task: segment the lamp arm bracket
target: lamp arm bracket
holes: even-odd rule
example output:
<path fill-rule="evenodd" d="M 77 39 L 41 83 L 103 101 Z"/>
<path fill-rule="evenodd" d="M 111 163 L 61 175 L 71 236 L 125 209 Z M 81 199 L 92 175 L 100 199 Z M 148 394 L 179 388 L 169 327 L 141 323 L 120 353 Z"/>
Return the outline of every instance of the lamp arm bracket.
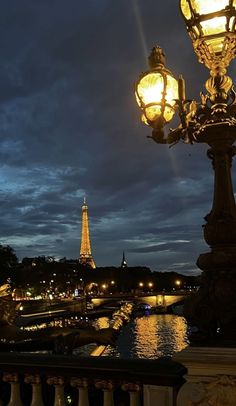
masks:
<path fill-rule="evenodd" d="M 150 138 L 159 144 L 170 144 L 170 147 L 178 143 L 181 138 L 182 138 L 181 133 L 182 135 L 182 126 L 180 125 L 179 127 L 173 130 L 169 130 L 171 131 L 166 135 L 164 129 L 162 128 L 157 128 L 153 129 L 152 134 L 151 136 L 146 136 L 149 138 Z"/>

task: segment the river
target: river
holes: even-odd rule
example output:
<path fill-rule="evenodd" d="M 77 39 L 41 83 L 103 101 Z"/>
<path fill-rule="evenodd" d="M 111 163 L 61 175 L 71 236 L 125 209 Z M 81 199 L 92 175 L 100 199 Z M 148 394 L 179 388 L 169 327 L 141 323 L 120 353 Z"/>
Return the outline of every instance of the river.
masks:
<path fill-rule="evenodd" d="M 150 314 L 146 313 L 141 316 L 133 317 L 127 324 L 123 326 L 115 347 L 108 346 L 102 356 L 125 358 L 138 358 L 155 359 L 164 356 L 171 356 L 175 353 L 185 348 L 188 344 L 188 330 L 186 318 L 172 314 Z M 91 323 L 96 329 L 109 328 L 111 320 L 110 317 L 100 317 Z M 73 353 L 76 355 L 87 356 L 96 348 L 96 344 L 92 343 L 82 347 L 76 348 Z M 26 327 L 26 329 L 34 329 L 46 327 L 46 323 L 39 326 Z M 62 320 L 54 321 L 52 325 L 63 326 Z"/>
<path fill-rule="evenodd" d="M 117 341 L 117 346 L 115 347 L 108 346 L 103 355 L 104 356 L 127 358 L 142 358 L 155 359 L 164 356 L 171 356 L 175 353 L 183 349 L 188 345 L 187 325 L 185 318 L 183 317 L 171 314 L 151 314 L 133 318 L 122 330 Z M 94 322 L 94 326 L 97 328 L 104 328 L 109 327 L 109 317 L 101 317 Z"/>

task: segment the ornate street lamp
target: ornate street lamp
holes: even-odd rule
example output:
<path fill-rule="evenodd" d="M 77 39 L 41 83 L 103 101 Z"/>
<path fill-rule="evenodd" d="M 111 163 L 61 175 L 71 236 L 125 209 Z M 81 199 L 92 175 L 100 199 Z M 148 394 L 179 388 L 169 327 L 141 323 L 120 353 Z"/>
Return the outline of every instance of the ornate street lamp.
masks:
<path fill-rule="evenodd" d="M 169 70 L 165 66 L 165 57 L 161 48 L 156 46 L 149 57 L 149 62 L 150 70 L 141 75 L 138 82 L 137 81 L 135 92 L 137 101 L 142 111 L 142 121 L 148 125 L 152 126 L 160 131 L 166 123 L 167 123 L 173 118 L 175 111 L 175 101 L 178 97 L 178 83 Z"/>
<path fill-rule="evenodd" d="M 210 69 L 212 76 L 227 72 L 225 70 L 236 54 L 235 44 L 236 34 L 235 32 L 236 0 L 180 0 L 180 7 L 190 36 L 192 40 L 194 49 L 198 57 L 200 62 Z"/>
<path fill-rule="evenodd" d="M 233 340 L 236 344 L 236 212 L 234 196 L 231 178 L 231 166 L 232 158 L 236 153 L 236 148 L 233 144 L 236 140 L 236 99 L 231 78 L 226 75 L 226 70 L 230 62 L 236 55 L 236 0 L 180 0 L 180 7 L 195 51 L 199 59 L 210 71 L 210 77 L 205 84 L 207 93 L 200 95 L 200 101 L 187 100 L 185 96 L 185 86 L 182 76 L 176 81 L 169 70 L 165 66 L 163 52 L 159 47 L 153 48 L 149 61 L 150 70 L 140 77 L 135 87 L 136 98 L 142 112 L 142 121 L 153 128 L 151 138 L 158 143 L 173 144 L 181 140 L 187 143 L 207 143 L 210 147 L 206 154 L 212 161 L 215 175 L 213 205 L 211 211 L 205 218 L 204 237 L 211 249 L 209 252 L 200 255 L 197 261 L 198 267 L 203 270 L 201 286 L 199 290 L 185 307 L 185 313 L 188 320 L 198 328 L 198 333 L 192 336 L 192 342 L 196 341 L 222 344 Z M 165 132 L 165 126 L 172 118 L 175 112 L 179 113 L 180 125 L 175 129 Z"/>

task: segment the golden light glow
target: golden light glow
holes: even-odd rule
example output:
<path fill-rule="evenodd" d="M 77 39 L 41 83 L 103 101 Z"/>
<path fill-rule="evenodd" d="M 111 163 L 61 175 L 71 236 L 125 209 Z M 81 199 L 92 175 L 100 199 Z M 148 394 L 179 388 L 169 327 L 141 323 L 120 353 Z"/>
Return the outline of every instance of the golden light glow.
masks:
<path fill-rule="evenodd" d="M 197 13 L 202 15 L 211 13 L 216 12 L 223 9 L 228 5 L 229 5 L 229 0 L 191 0 L 191 3 L 193 8 Z"/>
<path fill-rule="evenodd" d="M 191 12 L 189 4 L 187 1 L 188 0 L 181 0 L 180 2 L 180 6 L 183 14 L 186 19 L 189 20 L 191 19 Z"/>
<path fill-rule="evenodd" d="M 174 352 L 180 351 L 187 346 L 187 324 L 185 318 L 172 315 L 158 315 L 151 315 L 148 317 L 143 317 L 135 319 L 134 339 L 135 353 L 138 358 L 144 358 L 155 359 L 163 355 L 163 347 L 167 348 L 168 355 L 172 356 Z"/>
<path fill-rule="evenodd" d="M 229 0 L 210 0 L 212 1 L 206 0 L 190 0 L 193 11 L 201 15 L 203 15 L 219 11 L 219 10 L 223 10 L 225 7 L 229 5 Z M 191 12 L 189 4 L 187 0 L 181 0 L 180 5 L 182 11 L 185 17 L 188 21 L 191 17 Z M 236 0 L 234 0 L 234 6 L 236 2 Z"/>
<path fill-rule="evenodd" d="M 205 64 L 205 66 L 214 71 L 225 69 L 229 64 L 231 60 L 235 57 L 236 51 L 235 14 L 236 0 L 232 1 L 232 5 L 230 0 L 180 0 L 180 7 L 186 22 L 189 34 L 193 42 L 194 48 L 198 56 L 200 62 Z"/>
<path fill-rule="evenodd" d="M 201 24 L 202 30 L 204 35 L 212 35 L 221 33 L 226 31 L 226 24 L 227 22 L 225 17 L 217 17 L 204 21 L 202 21 Z"/>
<path fill-rule="evenodd" d="M 110 326 L 110 321 L 108 317 L 101 317 L 97 319 L 95 319 L 97 320 L 92 323 L 93 327 L 95 327 L 97 329 L 109 328 Z"/>
<path fill-rule="evenodd" d="M 144 286 L 143 282 L 140 282 L 139 285 L 139 287 L 143 287 Z"/>
<path fill-rule="evenodd" d="M 171 76 L 172 75 L 167 74 L 166 79 L 166 89 L 165 91 L 164 79 L 162 74 L 158 72 L 150 72 L 141 79 L 137 86 L 137 90 L 136 95 L 137 102 L 144 110 L 144 117 L 141 119 L 147 124 L 148 124 L 147 120 L 154 121 L 163 113 L 163 116 L 166 122 L 169 122 L 172 118 L 174 114 L 174 109 L 175 101 L 178 97 L 178 83 L 176 79 Z M 163 104 L 166 104 L 166 106 L 163 110 Z"/>
<path fill-rule="evenodd" d="M 175 283 L 178 287 L 179 286 L 181 285 L 181 281 L 180 280 L 176 280 Z"/>
<path fill-rule="evenodd" d="M 151 282 L 149 282 L 148 285 L 149 287 L 153 287 L 153 283 Z"/>
<path fill-rule="evenodd" d="M 88 264 L 93 268 L 97 267 L 96 266 L 92 256 L 90 240 L 89 226 L 88 217 L 88 207 L 85 203 L 82 207 L 82 220 L 81 241 L 79 261 L 79 262 L 83 264 Z"/>
<path fill-rule="evenodd" d="M 162 94 L 164 85 L 163 80 L 163 78 L 161 74 L 154 72 L 148 74 L 142 78 L 138 85 L 138 92 L 139 96 L 144 104 L 147 105 L 151 103 L 160 103 L 162 99 Z"/>
<path fill-rule="evenodd" d="M 208 46 L 209 49 L 211 53 L 216 53 L 214 54 L 220 53 L 222 52 L 224 40 L 224 37 L 219 37 L 215 39 L 207 40 L 205 41 Z"/>
<path fill-rule="evenodd" d="M 180 351 L 186 347 L 187 337 L 187 325 L 186 321 L 183 316 L 182 318 L 178 316 L 173 319 L 173 325 L 172 323 L 173 329 L 173 336 L 175 340 L 175 347 L 174 351 L 176 352 Z"/>
<path fill-rule="evenodd" d="M 136 353 L 139 358 L 143 358 L 145 353 L 145 357 L 149 358 L 153 358 L 156 353 L 158 345 L 158 337 L 156 333 L 156 317 L 143 317 L 141 318 L 136 318 L 135 323 L 135 340 L 134 344 Z"/>

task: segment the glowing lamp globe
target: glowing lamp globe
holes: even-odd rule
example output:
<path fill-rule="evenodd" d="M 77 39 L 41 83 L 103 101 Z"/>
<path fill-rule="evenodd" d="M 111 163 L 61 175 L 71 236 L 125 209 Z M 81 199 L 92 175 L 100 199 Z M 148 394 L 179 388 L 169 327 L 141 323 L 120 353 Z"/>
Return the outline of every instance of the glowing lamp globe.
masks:
<path fill-rule="evenodd" d="M 192 40 L 194 49 L 198 57 L 199 61 L 212 71 L 213 74 L 217 74 L 220 70 L 224 73 L 231 60 L 236 56 L 236 34 L 235 30 L 236 18 L 236 0 L 180 0 L 180 8 L 182 13 L 190 36 Z"/>
<path fill-rule="evenodd" d="M 158 126 L 162 126 L 171 120 L 175 112 L 176 99 L 178 99 L 178 81 L 174 78 L 172 74 L 165 66 L 165 57 L 161 48 L 156 46 L 152 51 L 149 60 L 150 70 L 141 75 L 136 85 L 135 92 L 137 102 L 142 112 L 142 120 L 144 123 L 153 127 Z"/>

